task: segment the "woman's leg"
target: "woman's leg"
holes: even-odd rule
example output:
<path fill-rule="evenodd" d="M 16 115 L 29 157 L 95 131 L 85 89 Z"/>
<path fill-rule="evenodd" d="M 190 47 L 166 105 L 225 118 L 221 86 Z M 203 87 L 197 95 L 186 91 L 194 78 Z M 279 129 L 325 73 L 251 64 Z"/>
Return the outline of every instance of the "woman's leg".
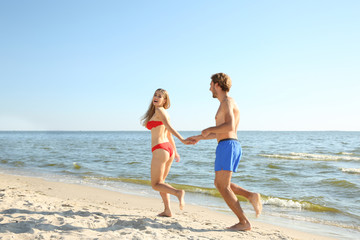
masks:
<path fill-rule="evenodd" d="M 184 202 L 184 198 L 185 192 L 182 190 L 178 190 L 174 188 L 170 185 L 165 183 L 165 179 L 170 170 L 171 164 L 168 151 L 162 149 L 158 149 L 153 152 L 153 156 L 151 164 L 151 182 L 153 190 L 159 191 L 161 196 L 163 197 L 164 205 L 169 204 L 169 198 L 165 194 L 171 194 L 175 196 L 179 199 L 180 205 L 180 209 L 184 208 L 185 203 Z"/>
<path fill-rule="evenodd" d="M 170 204 L 170 197 L 168 193 L 160 192 L 160 194 L 162 198 L 164 205 L 164 210 L 163 212 L 159 214 L 159 216 L 170 217 L 172 216 Z M 162 182 L 165 182 L 166 178 L 169 173 L 174 157 L 174 153 L 165 164 L 165 169 L 164 174 L 162 180 Z"/>

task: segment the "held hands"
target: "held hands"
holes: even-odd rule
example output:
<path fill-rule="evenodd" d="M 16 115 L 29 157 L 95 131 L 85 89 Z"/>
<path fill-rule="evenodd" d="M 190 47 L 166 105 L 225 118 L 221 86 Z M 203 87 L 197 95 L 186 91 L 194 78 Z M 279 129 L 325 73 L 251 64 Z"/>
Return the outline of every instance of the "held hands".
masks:
<path fill-rule="evenodd" d="M 197 144 L 202 138 L 202 136 L 200 135 L 196 135 L 198 136 L 193 136 L 186 139 L 187 140 L 191 141 L 193 145 Z"/>
<path fill-rule="evenodd" d="M 211 132 L 210 128 L 206 128 L 208 129 L 204 129 L 201 133 L 201 135 L 192 136 L 187 138 L 188 139 L 182 140 L 182 144 L 183 143 L 187 145 L 193 145 L 197 144 L 200 140 L 206 139 L 206 137 L 208 137 L 211 133 Z"/>
<path fill-rule="evenodd" d="M 182 143 L 184 143 L 186 145 L 193 145 L 197 143 L 198 142 L 194 142 L 196 141 L 190 138 L 188 138 L 183 140 L 182 139 Z"/>
<path fill-rule="evenodd" d="M 201 135 L 193 136 L 186 139 L 186 140 L 190 140 L 194 143 L 191 144 L 195 144 L 199 142 L 201 140 L 208 139 L 210 138 L 206 138 L 213 132 L 211 132 L 211 128 L 206 128 L 208 129 L 204 129 L 201 133 Z"/>

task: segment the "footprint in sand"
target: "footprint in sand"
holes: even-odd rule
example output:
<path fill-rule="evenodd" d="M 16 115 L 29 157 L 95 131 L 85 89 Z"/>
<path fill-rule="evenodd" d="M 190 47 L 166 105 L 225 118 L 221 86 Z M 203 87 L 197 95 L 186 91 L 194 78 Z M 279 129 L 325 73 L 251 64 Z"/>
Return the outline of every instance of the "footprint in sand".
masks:
<path fill-rule="evenodd" d="M 28 207 L 33 206 L 33 203 L 30 202 L 26 200 L 24 204 L 23 205 L 23 206 L 27 206 Z"/>
<path fill-rule="evenodd" d="M 59 226 L 63 225 L 65 222 L 64 218 L 60 217 L 56 217 L 52 222 L 52 224 Z"/>
<path fill-rule="evenodd" d="M 67 204 L 63 204 L 60 206 L 65 207 L 73 207 L 71 205 Z"/>

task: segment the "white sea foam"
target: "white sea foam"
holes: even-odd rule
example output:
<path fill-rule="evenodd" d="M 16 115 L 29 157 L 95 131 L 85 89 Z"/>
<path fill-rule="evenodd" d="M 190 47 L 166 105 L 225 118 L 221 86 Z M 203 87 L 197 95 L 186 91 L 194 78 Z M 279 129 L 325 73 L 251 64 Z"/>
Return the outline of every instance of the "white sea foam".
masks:
<path fill-rule="evenodd" d="M 355 155 L 353 153 L 341 152 L 337 154 L 341 155 Z"/>
<path fill-rule="evenodd" d="M 283 199 L 275 198 L 268 198 L 270 199 L 263 200 L 263 204 L 266 205 L 273 205 L 279 207 L 294 208 L 301 209 L 305 207 L 305 205 L 301 203 L 296 201 Z"/>
<path fill-rule="evenodd" d="M 360 168 L 341 168 L 342 172 L 354 174 L 360 174 Z"/>
<path fill-rule="evenodd" d="M 339 212 L 339 210 L 332 208 L 315 204 L 305 201 L 292 200 L 288 199 L 283 199 L 274 197 L 270 197 L 270 198 L 263 200 L 263 204 L 266 205 L 270 205 L 282 208 L 289 208 L 301 210 L 306 210 L 320 212 L 318 211 L 325 212 Z"/>
<path fill-rule="evenodd" d="M 299 160 L 303 160 L 322 161 L 360 161 L 360 157 L 346 156 L 338 156 L 340 155 L 334 156 L 336 155 L 319 154 L 301 153 L 297 153 L 291 152 L 293 153 L 285 154 L 258 154 L 261 156 L 266 157 L 284 159 Z"/>

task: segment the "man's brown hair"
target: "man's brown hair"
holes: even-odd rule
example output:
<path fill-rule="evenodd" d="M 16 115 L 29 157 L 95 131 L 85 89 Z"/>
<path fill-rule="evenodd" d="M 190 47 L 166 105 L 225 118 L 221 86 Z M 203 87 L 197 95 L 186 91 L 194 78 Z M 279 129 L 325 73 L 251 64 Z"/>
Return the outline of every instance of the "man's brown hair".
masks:
<path fill-rule="evenodd" d="M 218 83 L 218 84 L 221 88 L 224 91 L 229 92 L 230 89 L 232 85 L 232 82 L 230 77 L 224 73 L 216 73 L 211 76 L 212 81 L 214 84 Z"/>
<path fill-rule="evenodd" d="M 231 87 L 231 78 L 227 75 L 224 73 L 215 73 L 215 74 L 211 76 L 211 79 L 214 84 L 217 83 L 218 83 L 222 90 L 226 92 L 229 92 Z"/>

